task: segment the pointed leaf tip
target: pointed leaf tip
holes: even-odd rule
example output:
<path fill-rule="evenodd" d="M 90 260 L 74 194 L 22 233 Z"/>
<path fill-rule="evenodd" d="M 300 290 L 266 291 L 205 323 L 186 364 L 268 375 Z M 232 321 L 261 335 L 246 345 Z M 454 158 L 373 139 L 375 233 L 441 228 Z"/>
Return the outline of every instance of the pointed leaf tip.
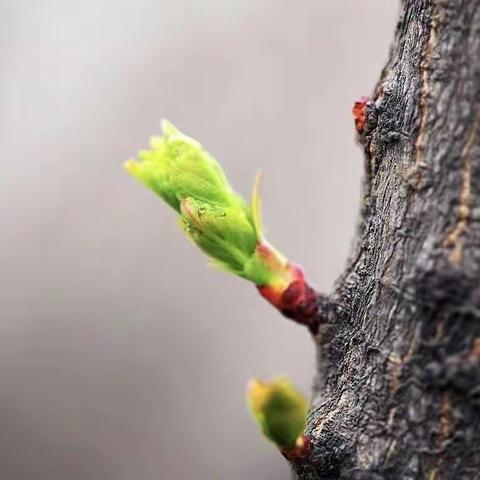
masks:
<path fill-rule="evenodd" d="M 129 174 L 134 175 L 136 171 L 137 171 L 139 166 L 138 162 L 133 159 L 128 159 L 128 160 L 124 162 L 124 168 Z"/>
<path fill-rule="evenodd" d="M 178 129 L 171 122 L 166 119 L 161 119 L 160 123 L 163 134 L 167 136 L 172 135 L 178 132 Z"/>
<path fill-rule="evenodd" d="M 263 237 L 263 227 L 261 211 L 261 202 L 260 191 L 261 183 L 263 178 L 263 174 L 260 170 L 256 176 L 252 193 L 251 209 L 252 213 L 252 217 L 253 223 L 257 234 L 257 238 L 260 242 Z"/>

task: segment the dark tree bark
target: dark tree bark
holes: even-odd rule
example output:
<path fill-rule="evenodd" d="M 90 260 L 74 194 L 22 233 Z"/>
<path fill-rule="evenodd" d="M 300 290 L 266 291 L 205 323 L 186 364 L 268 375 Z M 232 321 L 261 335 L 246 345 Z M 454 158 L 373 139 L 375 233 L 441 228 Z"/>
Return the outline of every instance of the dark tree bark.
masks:
<path fill-rule="evenodd" d="M 480 126 L 480 0 L 403 0 L 394 46 L 367 111 L 367 122 L 362 140 L 365 153 L 364 195 L 356 245 L 347 269 L 332 295 L 328 321 L 314 337 L 318 345 L 318 373 L 306 434 L 312 445 L 311 457 L 292 464 L 299 479 L 480 479 Z"/>

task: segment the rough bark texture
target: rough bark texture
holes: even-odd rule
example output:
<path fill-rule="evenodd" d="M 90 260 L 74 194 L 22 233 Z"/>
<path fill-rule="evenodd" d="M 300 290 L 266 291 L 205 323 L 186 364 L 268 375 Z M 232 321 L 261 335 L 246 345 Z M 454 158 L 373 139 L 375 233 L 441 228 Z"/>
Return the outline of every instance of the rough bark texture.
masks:
<path fill-rule="evenodd" d="M 309 459 L 292 465 L 299 479 L 480 479 L 480 126 L 480 0 L 403 0 L 394 46 L 373 96 L 374 106 L 369 109 L 363 144 L 365 152 L 365 187 L 358 236 L 352 258 L 331 299 L 329 321 L 315 337 L 318 344 L 318 374 L 306 433 L 313 445 Z"/>

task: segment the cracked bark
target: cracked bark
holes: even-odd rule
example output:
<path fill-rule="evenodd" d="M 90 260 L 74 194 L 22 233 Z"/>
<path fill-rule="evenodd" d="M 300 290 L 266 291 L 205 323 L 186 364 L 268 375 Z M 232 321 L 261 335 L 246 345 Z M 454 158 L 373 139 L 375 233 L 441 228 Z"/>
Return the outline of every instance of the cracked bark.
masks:
<path fill-rule="evenodd" d="M 326 479 L 480 479 L 480 132 L 478 127 L 480 98 L 480 0 L 403 0 L 395 40 L 386 66 L 375 89 L 362 140 L 365 154 L 364 192 L 356 244 L 346 270 L 331 297 L 329 320 L 314 337 L 318 347 L 318 371 L 306 433 L 312 444 L 311 457 L 292 465 L 296 477 L 303 480 Z"/>

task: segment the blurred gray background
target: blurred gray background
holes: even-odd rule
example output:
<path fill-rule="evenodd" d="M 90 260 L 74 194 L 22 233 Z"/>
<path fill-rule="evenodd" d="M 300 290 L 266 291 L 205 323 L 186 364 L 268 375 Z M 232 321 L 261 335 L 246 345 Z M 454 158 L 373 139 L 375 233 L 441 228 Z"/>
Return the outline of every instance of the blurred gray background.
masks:
<path fill-rule="evenodd" d="M 158 118 L 165 117 L 202 143 L 222 162 L 235 187 L 248 195 L 257 169 L 264 170 L 264 213 L 269 239 L 292 259 L 304 265 L 313 284 L 328 291 L 345 264 L 354 230 L 362 170 L 362 153 L 355 144 L 351 107 L 354 101 L 372 90 L 387 56 L 397 11 L 396 1 L 176 0 L 128 1 L 4 0 L 0 1 L 0 137 L 2 152 L 0 163 L 0 479 L 5 480 L 287 480 L 289 471 L 277 451 L 261 437 L 244 406 L 245 385 L 249 378 L 285 373 L 308 393 L 314 368 L 314 349 L 306 331 L 279 316 L 246 282 L 205 267 L 205 260 L 180 233 L 173 214 L 154 195 L 126 176 L 121 165 L 159 131 Z"/>

